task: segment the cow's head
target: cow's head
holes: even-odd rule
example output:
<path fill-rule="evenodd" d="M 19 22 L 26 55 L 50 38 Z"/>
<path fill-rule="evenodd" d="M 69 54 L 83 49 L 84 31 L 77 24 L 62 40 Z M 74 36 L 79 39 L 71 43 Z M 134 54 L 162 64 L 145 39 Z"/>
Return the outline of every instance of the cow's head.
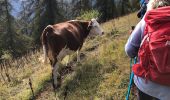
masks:
<path fill-rule="evenodd" d="M 88 27 L 90 30 L 90 35 L 97 35 L 95 34 L 103 35 L 104 34 L 103 30 L 100 26 L 96 19 L 92 18 L 94 19 L 91 19 L 91 20 Z"/>

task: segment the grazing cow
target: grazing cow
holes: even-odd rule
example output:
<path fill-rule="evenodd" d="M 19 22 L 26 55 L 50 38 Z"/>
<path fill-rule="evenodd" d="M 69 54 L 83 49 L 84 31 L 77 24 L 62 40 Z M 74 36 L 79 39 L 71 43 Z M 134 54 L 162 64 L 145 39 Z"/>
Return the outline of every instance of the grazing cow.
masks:
<path fill-rule="evenodd" d="M 104 33 L 96 19 L 92 19 L 89 21 L 85 21 L 73 20 L 56 24 L 54 25 L 48 25 L 44 30 L 41 36 L 42 45 L 43 45 L 44 58 L 44 62 L 46 62 L 48 56 L 49 59 L 52 67 L 53 68 L 52 71 L 53 85 L 55 88 L 60 86 L 61 85 L 61 81 L 57 82 L 57 79 L 61 79 L 60 75 L 57 70 L 58 69 L 58 65 L 57 63 L 58 61 L 63 59 L 66 55 L 68 55 L 72 52 L 74 52 L 79 51 L 82 47 L 83 43 L 87 37 L 89 35 L 93 34 L 98 34 L 102 35 Z M 77 56 L 77 60 L 80 60 L 79 55 Z"/>

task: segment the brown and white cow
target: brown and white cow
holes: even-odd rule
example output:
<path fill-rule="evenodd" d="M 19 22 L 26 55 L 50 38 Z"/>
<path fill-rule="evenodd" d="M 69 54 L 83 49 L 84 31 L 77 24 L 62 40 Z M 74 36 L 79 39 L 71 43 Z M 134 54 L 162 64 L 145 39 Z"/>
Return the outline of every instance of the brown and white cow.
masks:
<path fill-rule="evenodd" d="M 104 33 L 96 19 L 92 19 L 89 21 L 85 21 L 73 20 L 56 24 L 54 25 L 48 25 L 44 30 L 41 36 L 42 45 L 43 45 L 44 58 L 44 62 L 46 62 L 48 56 L 49 59 L 52 67 L 53 69 L 52 68 L 53 85 L 55 88 L 61 85 L 60 81 L 58 82 L 57 83 L 57 79 L 60 79 L 60 75 L 57 70 L 59 66 L 58 65 L 58 61 L 63 59 L 66 55 L 68 55 L 72 52 L 74 52 L 79 51 L 82 47 L 84 42 L 88 35 L 97 35 L 97 34 L 101 35 Z M 77 60 L 80 60 L 79 55 L 77 56 Z"/>

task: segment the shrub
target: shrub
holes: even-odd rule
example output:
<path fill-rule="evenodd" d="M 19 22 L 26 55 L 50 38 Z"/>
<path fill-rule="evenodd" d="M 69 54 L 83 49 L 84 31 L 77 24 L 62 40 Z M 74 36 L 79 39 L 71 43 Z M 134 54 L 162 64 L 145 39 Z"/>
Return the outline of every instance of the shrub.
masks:
<path fill-rule="evenodd" d="M 88 11 L 83 11 L 81 12 L 79 17 L 78 17 L 75 19 L 82 20 L 89 20 L 93 18 L 98 18 L 100 15 L 98 11 L 96 10 L 90 10 Z"/>

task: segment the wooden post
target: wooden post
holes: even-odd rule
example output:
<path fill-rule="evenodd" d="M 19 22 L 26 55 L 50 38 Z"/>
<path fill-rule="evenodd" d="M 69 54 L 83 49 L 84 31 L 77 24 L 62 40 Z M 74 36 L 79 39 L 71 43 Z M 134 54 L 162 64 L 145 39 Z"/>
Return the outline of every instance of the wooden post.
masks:
<path fill-rule="evenodd" d="M 32 99 L 34 100 L 35 99 L 34 90 L 33 92 L 32 82 L 30 78 L 29 79 L 29 84 L 33 97 Z"/>

